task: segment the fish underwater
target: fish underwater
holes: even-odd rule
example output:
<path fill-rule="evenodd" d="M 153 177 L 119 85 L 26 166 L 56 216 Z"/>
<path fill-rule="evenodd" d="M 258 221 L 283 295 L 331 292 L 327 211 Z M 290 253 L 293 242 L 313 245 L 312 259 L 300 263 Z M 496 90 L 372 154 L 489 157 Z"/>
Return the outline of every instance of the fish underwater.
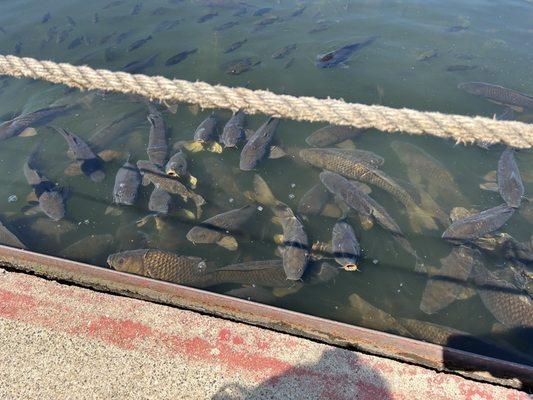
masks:
<path fill-rule="evenodd" d="M 20 115 L 8 121 L 3 122 L 0 126 L 0 140 L 5 140 L 17 136 L 26 137 L 35 135 L 36 131 L 33 127 L 45 124 L 51 121 L 55 118 L 72 110 L 72 106 L 63 105 L 61 106 L 54 106 L 37 110 L 29 113 Z"/>
<path fill-rule="evenodd" d="M 141 183 L 141 175 L 136 165 L 130 162 L 130 156 L 128 156 L 127 160 L 117 172 L 114 185 L 113 194 L 113 203 L 120 205 L 133 205 L 137 199 L 139 187 Z"/>
<path fill-rule="evenodd" d="M 235 147 L 242 141 L 246 139 L 245 131 L 244 130 L 245 118 L 246 116 L 241 109 L 234 114 L 226 124 L 223 129 L 222 135 L 220 137 L 221 142 L 225 148 L 231 147 Z"/>
<path fill-rule="evenodd" d="M 510 106 L 514 108 L 518 111 L 523 111 L 524 108 L 532 110 L 533 108 L 533 96 L 528 95 L 502 86 L 481 82 L 466 82 L 458 85 L 458 88 L 465 91 L 470 94 L 487 98 L 489 101 Z"/>
<path fill-rule="evenodd" d="M 241 152 L 239 166 L 241 170 L 246 171 L 252 170 L 266 157 L 268 153 L 277 128 L 279 124 L 279 119 L 274 118 L 270 118 L 252 135 L 244 146 Z"/>
<path fill-rule="evenodd" d="M 147 118 L 150 124 L 149 140 L 147 150 L 149 161 L 160 167 L 164 166 L 167 158 L 167 146 L 164 121 L 160 112 L 151 104 L 149 106 L 149 113 Z"/>
<path fill-rule="evenodd" d="M 498 186 L 500 194 L 509 207 L 516 208 L 520 206 L 522 198 L 524 194 L 524 186 L 514 156 L 514 151 L 508 148 L 502 154 L 498 162 L 498 168 L 497 172 Z"/>
<path fill-rule="evenodd" d="M 342 142 L 346 140 L 355 138 L 361 135 L 366 129 L 343 126 L 330 125 L 319 129 L 306 138 L 306 143 L 315 147 L 327 147 Z"/>
<path fill-rule="evenodd" d="M 327 53 L 316 56 L 315 66 L 319 68 L 332 68 L 348 60 L 352 53 L 364 47 L 369 45 L 375 41 L 379 36 L 372 36 L 360 40 L 353 43 Z"/>
<path fill-rule="evenodd" d="M 337 263 L 342 266 L 343 269 L 349 271 L 358 270 L 358 262 L 361 255 L 361 249 L 356 237 L 353 228 L 344 220 L 340 220 L 334 226 L 332 232 L 332 246 L 333 254 Z"/>

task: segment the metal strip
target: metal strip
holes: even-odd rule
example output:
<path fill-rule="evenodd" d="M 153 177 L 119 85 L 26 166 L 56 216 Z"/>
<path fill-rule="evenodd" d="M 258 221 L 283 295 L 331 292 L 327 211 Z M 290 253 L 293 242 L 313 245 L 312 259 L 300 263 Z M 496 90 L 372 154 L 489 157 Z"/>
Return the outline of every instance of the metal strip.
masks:
<path fill-rule="evenodd" d="M 104 291 L 175 306 L 300 336 L 346 348 L 408 362 L 438 370 L 457 373 L 478 380 L 518 388 L 533 387 L 533 367 L 500 360 L 471 353 L 325 319 L 218 294 L 99 267 L 0 245 L 0 265 L 11 268 Z"/>

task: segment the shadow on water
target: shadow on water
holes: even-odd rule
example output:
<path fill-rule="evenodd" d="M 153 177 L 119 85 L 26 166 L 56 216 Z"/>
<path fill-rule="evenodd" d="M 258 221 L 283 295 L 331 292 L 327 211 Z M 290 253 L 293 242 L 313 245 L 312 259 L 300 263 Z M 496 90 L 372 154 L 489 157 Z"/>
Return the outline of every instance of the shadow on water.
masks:
<path fill-rule="evenodd" d="M 284 371 L 268 378 L 254 388 L 250 388 L 237 384 L 225 385 L 211 399 L 216 400 L 228 400 L 241 399 L 245 400 L 260 399 L 321 399 L 328 398 L 343 399 L 368 398 L 386 400 L 393 398 L 386 380 L 380 372 L 360 361 L 356 353 L 334 348 L 325 351 L 316 363 L 305 364 L 289 367 Z"/>
<path fill-rule="evenodd" d="M 450 336 L 445 345 L 443 353 L 443 361 L 445 368 L 450 370 L 471 371 L 480 371 L 487 372 L 493 376 L 499 378 L 512 378 L 520 381 L 523 389 L 533 393 L 533 358 L 525 353 L 533 341 L 533 328 L 527 327 L 519 327 L 500 332 L 483 335 L 467 335 L 455 334 Z M 505 373 L 498 365 L 484 362 L 482 366 L 468 365 L 449 348 L 462 350 L 501 360 L 522 364 L 521 373 L 517 370 L 516 374 Z"/>

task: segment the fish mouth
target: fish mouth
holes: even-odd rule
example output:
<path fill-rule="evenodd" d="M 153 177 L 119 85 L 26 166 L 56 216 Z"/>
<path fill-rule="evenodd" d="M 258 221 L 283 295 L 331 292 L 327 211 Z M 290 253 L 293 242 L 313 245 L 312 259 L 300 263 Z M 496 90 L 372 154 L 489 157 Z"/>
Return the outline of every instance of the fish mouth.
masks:
<path fill-rule="evenodd" d="M 179 177 L 179 174 L 174 170 L 171 169 L 167 170 L 166 174 L 169 176 L 174 177 Z"/>
<path fill-rule="evenodd" d="M 346 271 L 358 271 L 359 269 L 357 264 L 353 263 L 348 263 L 343 266 L 343 269 Z"/>

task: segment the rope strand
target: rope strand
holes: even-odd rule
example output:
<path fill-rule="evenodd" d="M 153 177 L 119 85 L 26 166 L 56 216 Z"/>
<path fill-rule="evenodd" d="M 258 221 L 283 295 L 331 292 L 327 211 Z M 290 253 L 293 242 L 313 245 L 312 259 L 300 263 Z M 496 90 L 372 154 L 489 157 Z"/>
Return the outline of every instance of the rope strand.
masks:
<path fill-rule="evenodd" d="M 249 114 L 261 113 L 274 117 L 313 122 L 325 122 L 334 125 L 345 125 L 360 128 L 373 128 L 386 132 L 403 132 L 420 135 L 431 135 L 445 139 L 451 139 L 458 143 L 468 143 L 483 142 L 490 144 L 502 143 L 515 148 L 533 148 L 533 125 L 515 121 L 500 121 L 488 118 L 418 111 L 404 108 L 398 109 L 377 105 L 367 105 L 347 102 L 330 98 L 324 99 L 276 94 L 265 90 L 253 90 L 241 87 L 235 88 L 219 85 L 212 85 L 201 81 L 193 82 L 176 79 L 172 80 L 164 77 L 125 73 L 49 61 L 42 61 L 31 58 L 0 55 L 0 75 L 7 75 L 20 78 L 40 79 L 84 90 L 99 90 L 129 93 L 169 103 L 182 102 L 199 105 L 203 108 L 221 108 L 235 111 L 240 109 Z"/>

